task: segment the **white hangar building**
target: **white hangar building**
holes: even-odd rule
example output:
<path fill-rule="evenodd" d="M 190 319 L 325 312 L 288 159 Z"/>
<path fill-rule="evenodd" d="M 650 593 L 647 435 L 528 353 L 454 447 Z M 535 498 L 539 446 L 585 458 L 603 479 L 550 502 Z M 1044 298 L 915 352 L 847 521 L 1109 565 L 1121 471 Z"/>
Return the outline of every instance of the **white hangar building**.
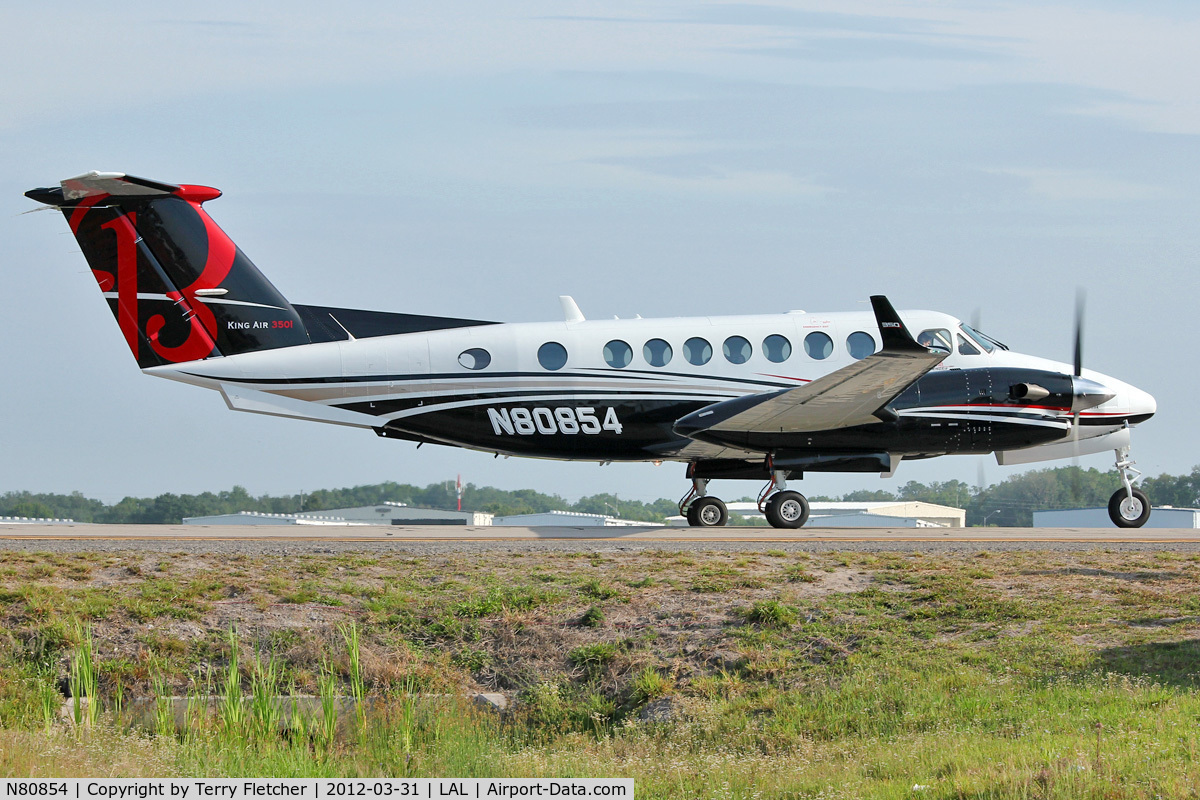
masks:
<path fill-rule="evenodd" d="M 870 502 L 810 502 L 810 518 L 804 527 L 965 527 L 966 511 L 963 509 L 920 501 L 874 501 Z M 755 502 L 735 502 L 726 504 L 731 517 L 737 515 L 745 518 L 766 521 Z M 668 524 L 674 526 L 687 526 L 686 520 L 681 515 L 668 518 Z"/>
<path fill-rule="evenodd" d="M 622 519 L 605 515 L 556 510 L 546 512 L 495 517 L 491 524 L 498 526 L 539 527 L 557 526 L 572 527 L 663 527 L 658 523 Z"/>
<path fill-rule="evenodd" d="M 374 505 L 322 510 L 311 514 L 336 516 L 352 522 L 381 525 L 451 525 L 484 526 L 493 524 L 493 514 L 480 512 L 445 510 L 422 508 L 396 502 L 385 502 Z M 303 512 L 297 516 L 308 516 L 308 512 Z"/>
<path fill-rule="evenodd" d="M 210 525 L 451 525 L 484 526 L 492 524 L 493 515 L 481 512 L 449 511 L 408 506 L 402 503 L 386 502 L 374 505 L 285 514 L 269 514 L 252 512 L 183 518 L 183 524 Z"/>

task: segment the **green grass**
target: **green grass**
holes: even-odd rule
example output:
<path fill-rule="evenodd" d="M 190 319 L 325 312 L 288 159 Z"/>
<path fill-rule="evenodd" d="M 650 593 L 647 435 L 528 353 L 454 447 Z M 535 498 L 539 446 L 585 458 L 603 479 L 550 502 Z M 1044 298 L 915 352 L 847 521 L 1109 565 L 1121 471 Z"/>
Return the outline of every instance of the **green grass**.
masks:
<path fill-rule="evenodd" d="M 753 606 L 745 610 L 744 614 L 747 621 L 760 626 L 775 628 L 788 628 L 796 621 L 798 610 L 793 606 L 772 599 L 755 602 Z"/>
<path fill-rule="evenodd" d="M 122 557 L 9 559 L 14 574 L 0 576 L 0 771 L 7 775 L 561 776 L 615 775 L 635 777 L 638 797 L 1111 798 L 1190 797 L 1200 783 L 1200 636 L 1196 635 L 1200 563 L 1186 554 L 1094 552 L 937 555 L 821 553 L 780 563 L 781 555 L 736 553 L 527 554 L 517 563 L 487 564 L 465 556 L 383 556 L 360 563 L 337 557 L 304 559 L 299 589 L 311 590 L 314 600 L 287 603 L 271 588 L 284 563 L 267 558 L 239 560 L 236 577 L 207 564 L 190 573 L 169 555 L 149 577 L 125 570 Z M 148 696 L 186 693 L 196 701 L 182 733 L 164 712 L 147 733 L 125 732 L 102 714 L 77 748 L 80 732 L 55 721 L 57 679 L 73 670 L 80 684 L 91 674 L 107 706 Z M 499 687 L 517 703 L 503 717 L 466 704 L 465 694 Z M 847 590 L 792 577 L 849 568 L 864 578 Z M 318 695 L 310 714 L 280 714 L 271 697 L 294 692 Z M 669 696 L 670 722 L 641 723 L 637 716 L 644 704 Z M 214 610 L 240 615 L 239 629 L 197 628 Z M 222 701 L 207 714 L 199 696 L 216 692 Z M 293 614 L 287 627 L 270 627 L 268 619 Z M 274 597 L 269 616 L 254 601 Z"/>
<path fill-rule="evenodd" d="M 602 667 L 614 659 L 617 654 L 617 648 L 615 644 L 604 642 L 576 647 L 568 653 L 570 661 L 585 668 L 597 668 Z"/>
<path fill-rule="evenodd" d="M 581 616 L 579 620 L 579 625 L 587 627 L 599 627 L 603 624 L 605 617 L 603 610 L 597 606 L 593 605 L 586 610 Z"/>
<path fill-rule="evenodd" d="M 733 587 L 730 581 L 706 575 L 702 575 L 692 580 L 689 587 L 693 592 L 702 593 L 722 593 L 727 591 Z"/>
<path fill-rule="evenodd" d="M 493 616 L 508 611 L 520 611 L 532 609 L 542 605 L 556 602 L 563 596 L 559 592 L 535 587 L 520 586 L 516 587 L 490 588 L 484 594 L 475 596 L 470 599 L 451 604 L 450 609 L 456 616 L 470 618 Z"/>
<path fill-rule="evenodd" d="M 639 705 L 659 698 L 667 694 L 671 687 L 671 680 L 654 667 L 645 667 L 634 676 L 630 686 L 630 694 L 633 701 Z"/>
<path fill-rule="evenodd" d="M 812 583 L 817 581 L 819 577 L 812 573 L 802 564 L 795 564 L 787 567 L 784 571 L 785 579 L 790 582 L 795 582 Z"/>
<path fill-rule="evenodd" d="M 580 585 L 579 590 L 582 595 L 589 598 L 600 600 L 605 600 L 622 597 L 621 592 L 616 588 L 603 583 L 598 580 L 592 579 Z"/>

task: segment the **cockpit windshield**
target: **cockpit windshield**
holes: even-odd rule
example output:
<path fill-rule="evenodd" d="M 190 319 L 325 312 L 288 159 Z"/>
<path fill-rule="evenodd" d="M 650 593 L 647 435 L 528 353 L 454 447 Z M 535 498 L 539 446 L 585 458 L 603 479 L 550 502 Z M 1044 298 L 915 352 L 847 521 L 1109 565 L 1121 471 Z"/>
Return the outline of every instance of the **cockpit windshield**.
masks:
<path fill-rule="evenodd" d="M 1008 350 L 1008 346 L 978 331 L 963 322 L 961 325 L 961 330 L 982 347 L 990 354 L 997 348 Z"/>

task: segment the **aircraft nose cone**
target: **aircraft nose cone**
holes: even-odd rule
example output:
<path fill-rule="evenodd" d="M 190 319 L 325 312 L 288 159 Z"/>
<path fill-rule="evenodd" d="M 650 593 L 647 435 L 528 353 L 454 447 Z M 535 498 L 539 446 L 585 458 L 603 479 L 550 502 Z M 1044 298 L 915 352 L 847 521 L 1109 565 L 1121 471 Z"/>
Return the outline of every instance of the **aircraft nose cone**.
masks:
<path fill-rule="evenodd" d="M 1147 392 L 1136 388 L 1132 388 L 1130 393 L 1129 408 L 1131 416 L 1146 419 L 1154 415 L 1157 409 L 1157 404 L 1155 398 Z"/>
<path fill-rule="evenodd" d="M 1116 396 L 1115 392 L 1099 382 L 1086 378 L 1077 376 L 1072 378 L 1073 392 L 1072 413 L 1095 407 L 1104 403 Z"/>

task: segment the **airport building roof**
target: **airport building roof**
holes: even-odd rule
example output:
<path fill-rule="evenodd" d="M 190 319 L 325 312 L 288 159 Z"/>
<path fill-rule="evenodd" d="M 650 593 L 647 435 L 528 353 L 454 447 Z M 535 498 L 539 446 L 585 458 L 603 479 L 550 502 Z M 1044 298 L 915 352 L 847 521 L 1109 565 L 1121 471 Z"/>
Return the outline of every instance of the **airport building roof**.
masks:
<path fill-rule="evenodd" d="M 436 525 L 440 524 L 455 525 L 484 526 L 492 524 L 493 515 L 485 512 L 462 511 L 424 508 L 396 502 L 383 502 L 377 504 L 324 510 L 313 512 L 301 512 L 298 516 L 323 515 L 330 515 L 362 523 L 392 525 Z"/>
<path fill-rule="evenodd" d="M 630 520 L 604 515 L 570 511 L 552 510 L 545 512 L 495 517 L 492 524 L 498 526 L 513 526 L 536 527 L 553 526 L 588 527 L 661 527 L 660 523 Z"/>
<path fill-rule="evenodd" d="M 192 525 L 285 525 L 336 526 L 365 525 L 370 523 L 348 520 L 338 516 L 322 515 L 275 514 L 243 511 L 238 513 L 183 518 L 183 524 Z"/>
<path fill-rule="evenodd" d="M 454 511 L 421 508 L 394 502 L 386 502 L 373 505 L 284 514 L 275 514 L 245 511 L 228 514 L 183 518 L 183 524 L 208 525 L 457 525 L 480 526 L 491 525 L 492 515 L 484 512 Z"/>
<path fill-rule="evenodd" d="M 808 526 L 825 527 L 965 527 L 965 509 L 918 501 L 873 501 L 869 502 L 811 502 Z M 732 502 L 726 504 L 730 515 L 738 515 L 746 518 L 763 519 L 764 515 L 758 509 L 757 502 Z M 668 525 L 686 526 L 687 522 L 681 515 L 668 518 Z"/>

